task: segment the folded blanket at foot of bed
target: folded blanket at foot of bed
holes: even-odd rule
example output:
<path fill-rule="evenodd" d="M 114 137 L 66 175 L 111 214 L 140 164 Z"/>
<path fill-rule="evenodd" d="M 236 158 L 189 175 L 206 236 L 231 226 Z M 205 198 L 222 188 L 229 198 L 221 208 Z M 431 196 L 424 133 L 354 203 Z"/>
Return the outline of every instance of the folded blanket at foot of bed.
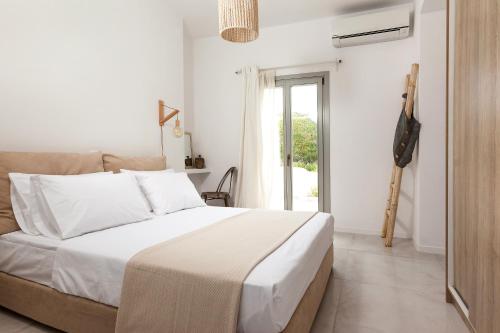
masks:
<path fill-rule="evenodd" d="M 240 300 L 244 280 L 256 265 L 279 247 L 302 226 L 317 213 L 252 210 L 185 235 L 149 248 L 139 253 L 128 262 L 125 273 L 116 329 L 117 333 L 134 332 L 236 332 Z"/>

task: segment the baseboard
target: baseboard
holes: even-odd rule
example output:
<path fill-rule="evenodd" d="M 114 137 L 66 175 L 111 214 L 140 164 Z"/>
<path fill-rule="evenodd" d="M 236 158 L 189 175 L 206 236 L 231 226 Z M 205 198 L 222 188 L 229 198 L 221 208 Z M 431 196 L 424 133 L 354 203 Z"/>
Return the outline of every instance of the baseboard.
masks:
<path fill-rule="evenodd" d="M 365 235 L 375 235 L 379 236 L 381 231 L 377 230 L 365 229 L 355 228 L 350 228 L 339 226 L 335 226 L 335 232 L 349 233 Z M 414 246 L 418 252 L 433 254 L 445 255 L 445 247 L 439 247 L 419 245 L 414 242 Z M 395 238 L 411 239 L 412 236 L 404 232 L 398 232 L 396 231 L 394 235 Z"/>
<path fill-rule="evenodd" d="M 468 308 L 466 307 L 457 291 L 451 286 L 448 286 L 448 292 L 451 296 L 453 304 L 462 319 L 471 333 L 476 333 L 476 331 L 470 321 Z"/>
<path fill-rule="evenodd" d="M 355 228 L 349 228 L 336 225 L 335 226 L 335 230 L 336 232 L 349 233 L 367 235 L 376 235 L 380 236 L 380 230 L 363 229 Z M 394 236 L 396 238 L 410 239 L 413 237 L 407 233 L 395 231 Z"/>
<path fill-rule="evenodd" d="M 417 251 L 419 252 L 433 254 L 445 255 L 446 252 L 444 247 L 427 246 L 421 245 L 414 243 L 414 245 Z"/>

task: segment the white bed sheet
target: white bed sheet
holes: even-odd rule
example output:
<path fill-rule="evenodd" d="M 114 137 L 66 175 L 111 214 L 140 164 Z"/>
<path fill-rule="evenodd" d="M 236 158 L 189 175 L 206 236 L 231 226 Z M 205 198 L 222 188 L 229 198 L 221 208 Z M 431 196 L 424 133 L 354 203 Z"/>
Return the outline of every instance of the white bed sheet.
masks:
<path fill-rule="evenodd" d="M 123 277 L 127 261 L 136 254 L 146 248 L 246 211 L 245 209 L 212 207 L 200 207 L 158 217 L 152 220 L 118 227 L 62 241 L 50 240 L 41 236 L 32 236 L 19 232 L 0 236 L 0 270 L 40 283 L 50 286 L 62 292 L 91 299 L 103 303 L 115 306 L 119 305 Z M 333 218 L 328 214 L 319 213 L 274 252 L 253 269 L 245 281 L 243 286 L 238 325 L 238 332 L 280 332 L 285 328 L 302 297 L 317 271 L 326 252 L 332 243 L 333 229 Z M 3 249 L 8 249 L 8 255 L 4 258 Z M 19 256 L 19 248 L 24 255 Z"/>
<path fill-rule="evenodd" d="M 52 285 L 52 274 L 56 251 L 60 244 L 60 241 L 51 239 L 41 236 L 28 235 L 21 231 L 11 233 L 0 236 L 0 271 L 32 281 L 51 287 Z"/>

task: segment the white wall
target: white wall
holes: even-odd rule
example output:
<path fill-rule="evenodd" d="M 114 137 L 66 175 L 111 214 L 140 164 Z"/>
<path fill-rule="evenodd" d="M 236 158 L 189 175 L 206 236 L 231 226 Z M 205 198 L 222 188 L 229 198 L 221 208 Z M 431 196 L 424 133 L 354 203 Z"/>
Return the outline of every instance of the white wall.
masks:
<path fill-rule="evenodd" d="M 331 168 L 332 212 L 336 220 L 336 230 L 378 234 L 382 225 L 392 164 L 392 143 L 395 125 L 400 112 L 405 75 L 410 71 L 411 64 L 418 59 L 416 38 L 412 37 L 404 40 L 335 50 L 331 44 L 331 33 L 335 18 L 328 18 L 282 26 L 262 29 L 260 38 L 255 42 L 243 45 L 230 44 L 216 37 L 195 40 L 193 46 L 194 62 L 193 125 L 195 150 L 205 155 L 207 164 L 213 172 L 201 186 L 203 190 L 214 190 L 227 167 L 238 164 L 239 154 L 241 104 L 241 77 L 233 73 L 243 66 L 255 64 L 263 68 L 330 61 L 338 57 L 344 61 L 337 72 L 333 66 L 312 66 L 283 71 L 277 74 L 331 70 Z M 398 236 L 410 237 L 413 231 L 414 203 L 414 165 L 405 170 L 396 230 Z"/>
<path fill-rule="evenodd" d="M 160 154 L 160 136 L 157 111 L 157 100 L 161 98 L 170 104 L 183 108 L 183 32 L 182 21 L 169 8 L 164 0 L 113 0 L 99 1 L 49 0 L 30 1 L 2 0 L 0 7 L 0 150 L 39 151 L 65 151 L 78 152 L 97 150 L 122 154 L 155 155 Z M 165 135 L 168 164 L 179 168 L 183 166 L 183 139 L 175 139 L 168 128 Z"/>
<path fill-rule="evenodd" d="M 417 248 L 423 251 L 429 252 L 444 253 L 445 240 L 446 186 L 446 36 L 446 13 L 444 0 L 442 6 L 436 6 L 436 1 L 426 2 L 422 8 L 420 36 L 420 61 L 421 65 L 419 86 L 418 107 L 418 116 L 423 125 L 420 138 L 418 153 L 418 163 L 416 181 L 417 205 L 418 209 L 415 218 L 415 224 L 414 241 Z M 434 4 L 430 8 L 426 3 Z"/>
<path fill-rule="evenodd" d="M 186 28 L 184 28 L 183 42 L 184 44 L 183 52 L 184 62 L 184 109 L 185 113 L 184 122 L 184 126 L 185 130 L 191 132 L 193 129 L 194 118 L 193 120 L 194 113 L 193 108 L 193 40 L 189 34 Z"/>

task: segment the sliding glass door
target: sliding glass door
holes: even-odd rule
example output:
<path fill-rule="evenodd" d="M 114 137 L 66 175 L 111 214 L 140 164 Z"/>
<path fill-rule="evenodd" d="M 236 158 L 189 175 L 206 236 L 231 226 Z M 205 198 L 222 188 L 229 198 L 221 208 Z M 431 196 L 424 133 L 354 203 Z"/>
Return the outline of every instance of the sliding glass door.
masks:
<path fill-rule="evenodd" d="M 329 134 L 328 92 L 327 88 L 328 76 L 326 72 L 321 74 L 299 75 L 278 77 L 276 82 L 278 97 L 275 107 L 275 115 L 278 120 L 282 179 L 282 192 L 275 190 L 274 199 L 275 205 L 282 205 L 286 210 L 307 211 L 330 211 Z"/>

